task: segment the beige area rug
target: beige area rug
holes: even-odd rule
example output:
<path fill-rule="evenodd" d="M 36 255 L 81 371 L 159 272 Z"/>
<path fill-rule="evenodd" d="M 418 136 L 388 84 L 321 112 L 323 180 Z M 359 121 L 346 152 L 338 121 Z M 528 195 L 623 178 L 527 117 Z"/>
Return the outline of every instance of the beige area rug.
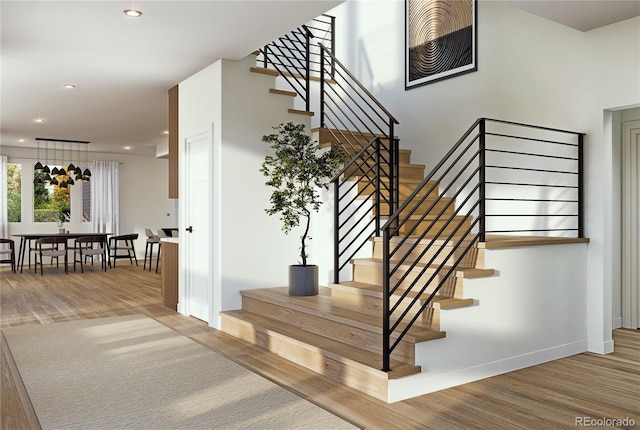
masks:
<path fill-rule="evenodd" d="M 74 321 L 33 326 L 24 326 L 2 329 L 43 429 L 328 429 L 352 429 L 356 427 L 182 335 L 147 317 L 133 316 Z"/>

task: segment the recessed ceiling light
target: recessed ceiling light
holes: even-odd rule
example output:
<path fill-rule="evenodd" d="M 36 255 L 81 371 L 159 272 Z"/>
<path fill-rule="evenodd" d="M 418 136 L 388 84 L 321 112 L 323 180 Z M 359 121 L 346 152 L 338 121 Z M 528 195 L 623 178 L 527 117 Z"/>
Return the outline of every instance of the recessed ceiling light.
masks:
<path fill-rule="evenodd" d="M 36 118 L 35 121 L 37 123 L 43 123 L 44 121 L 44 119 L 42 118 Z"/>
<path fill-rule="evenodd" d="M 76 85 L 68 83 L 64 84 L 63 83 L 63 87 L 67 89 L 71 89 L 76 88 Z"/>
<path fill-rule="evenodd" d="M 21 138 L 21 139 L 18 140 L 18 142 L 23 143 L 25 140 Z"/>
<path fill-rule="evenodd" d="M 142 14 L 142 12 L 138 10 L 134 9 L 126 9 L 122 12 L 125 13 L 127 16 L 132 17 L 140 17 Z"/>
<path fill-rule="evenodd" d="M 124 149 L 127 150 L 131 150 L 131 146 L 124 146 Z"/>
<path fill-rule="evenodd" d="M 164 132 L 162 133 L 166 135 L 170 133 L 169 132 L 168 130 L 164 130 L 166 131 L 162 131 Z"/>

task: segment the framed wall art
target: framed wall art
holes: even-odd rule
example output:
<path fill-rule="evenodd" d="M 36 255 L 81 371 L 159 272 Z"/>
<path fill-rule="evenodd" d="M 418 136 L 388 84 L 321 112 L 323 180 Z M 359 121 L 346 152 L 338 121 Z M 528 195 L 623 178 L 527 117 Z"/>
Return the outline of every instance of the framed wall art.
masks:
<path fill-rule="evenodd" d="M 405 0 L 405 90 L 477 70 L 477 0 Z"/>

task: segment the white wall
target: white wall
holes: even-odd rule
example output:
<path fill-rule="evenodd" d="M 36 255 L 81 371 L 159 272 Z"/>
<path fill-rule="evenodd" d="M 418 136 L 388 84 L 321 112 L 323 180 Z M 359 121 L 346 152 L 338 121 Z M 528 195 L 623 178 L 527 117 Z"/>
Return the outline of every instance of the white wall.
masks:
<path fill-rule="evenodd" d="M 277 216 L 268 216 L 264 211 L 269 205 L 270 190 L 264 184 L 266 179 L 259 171 L 264 158 L 272 150 L 260 140 L 263 135 L 273 133 L 272 127 L 283 122 L 291 121 L 309 126 L 309 117 L 290 114 L 286 111 L 294 105 L 290 97 L 269 94 L 269 88 L 275 88 L 275 77 L 250 73 L 249 68 L 255 64 L 255 57 L 250 56 L 240 61 L 221 60 L 179 84 L 180 142 L 186 137 L 201 132 L 214 123 L 213 154 L 214 212 L 213 210 L 214 266 L 210 325 L 219 328 L 219 311 L 241 308 L 240 290 L 282 286 L 287 285 L 288 265 L 298 263 L 299 231 L 286 235 L 281 230 L 281 224 Z M 320 267 L 321 281 L 326 280 L 329 267 Z"/>
<path fill-rule="evenodd" d="M 337 55 L 401 123 L 398 128 L 402 147 L 413 149 L 413 161 L 432 167 L 475 119 L 484 116 L 586 132 L 586 235 L 591 239 L 587 256 L 588 299 L 584 309 L 587 316 L 589 351 L 610 352 L 613 346 L 611 338 L 612 316 L 612 243 L 606 241 L 612 215 L 610 197 L 612 170 L 611 135 L 606 132 L 604 110 L 640 105 L 640 40 L 638 33 L 640 17 L 584 33 L 527 13 L 499 1 L 480 1 L 478 9 L 478 71 L 406 91 L 404 87 L 404 1 L 361 2 L 349 1 L 328 13 L 336 16 Z"/>
<path fill-rule="evenodd" d="M 176 211 L 174 201 L 168 198 L 168 164 L 167 160 L 141 156 L 88 152 L 89 161 L 98 160 L 120 161 L 120 204 L 119 234 L 138 233 L 139 237 L 135 243 L 136 251 L 141 265 L 144 254 L 146 238 L 144 228 L 150 228 L 155 231 L 162 227 L 176 227 Z M 3 146 L 0 150 L 1 155 L 7 155 L 9 162 L 21 163 L 23 176 L 22 181 L 22 222 L 9 224 L 9 234 L 41 232 L 57 232 L 58 226 L 54 223 L 33 223 L 33 185 L 33 166 L 35 162 L 35 149 Z M 65 228 L 74 232 L 92 232 L 92 222 L 81 222 L 82 204 L 82 189 L 78 186 L 71 186 L 72 221 L 65 224 Z"/>

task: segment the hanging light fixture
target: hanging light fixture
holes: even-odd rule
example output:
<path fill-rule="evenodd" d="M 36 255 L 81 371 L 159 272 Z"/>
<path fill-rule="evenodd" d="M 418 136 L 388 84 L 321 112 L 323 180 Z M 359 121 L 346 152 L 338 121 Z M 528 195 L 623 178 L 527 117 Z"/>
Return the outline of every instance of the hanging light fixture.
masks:
<path fill-rule="evenodd" d="M 74 185 L 76 182 L 89 181 L 92 174 L 87 165 L 84 170 L 80 165 L 78 145 L 85 144 L 85 164 L 88 165 L 88 147 L 89 141 L 83 141 L 59 139 L 43 138 L 39 137 L 35 139 L 38 143 L 38 160 L 34 168 L 36 172 L 46 173 L 40 182 L 49 182 L 53 185 L 57 185 L 63 188 L 68 188 L 69 185 Z M 54 164 L 58 164 L 57 154 L 59 142 L 61 144 L 60 155 L 60 169 L 56 166 L 51 170 L 48 165 L 49 157 L 49 146 L 52 145 Z M 40 140 L 45 142 L 46 159 L 44 167 L 40 159 Z M 73 160 L 73 149 L 71 145 L 75 145 L 75 160 Z M 69 148 L 68 155 L 68 161 L 65 161 L 67 148 Z M 71 175 L 75 175 L 75 181 Z M 58 179 L 56 175 L 62 177 Z M 37 180 L 34 179 L 34 185 Z"/>

